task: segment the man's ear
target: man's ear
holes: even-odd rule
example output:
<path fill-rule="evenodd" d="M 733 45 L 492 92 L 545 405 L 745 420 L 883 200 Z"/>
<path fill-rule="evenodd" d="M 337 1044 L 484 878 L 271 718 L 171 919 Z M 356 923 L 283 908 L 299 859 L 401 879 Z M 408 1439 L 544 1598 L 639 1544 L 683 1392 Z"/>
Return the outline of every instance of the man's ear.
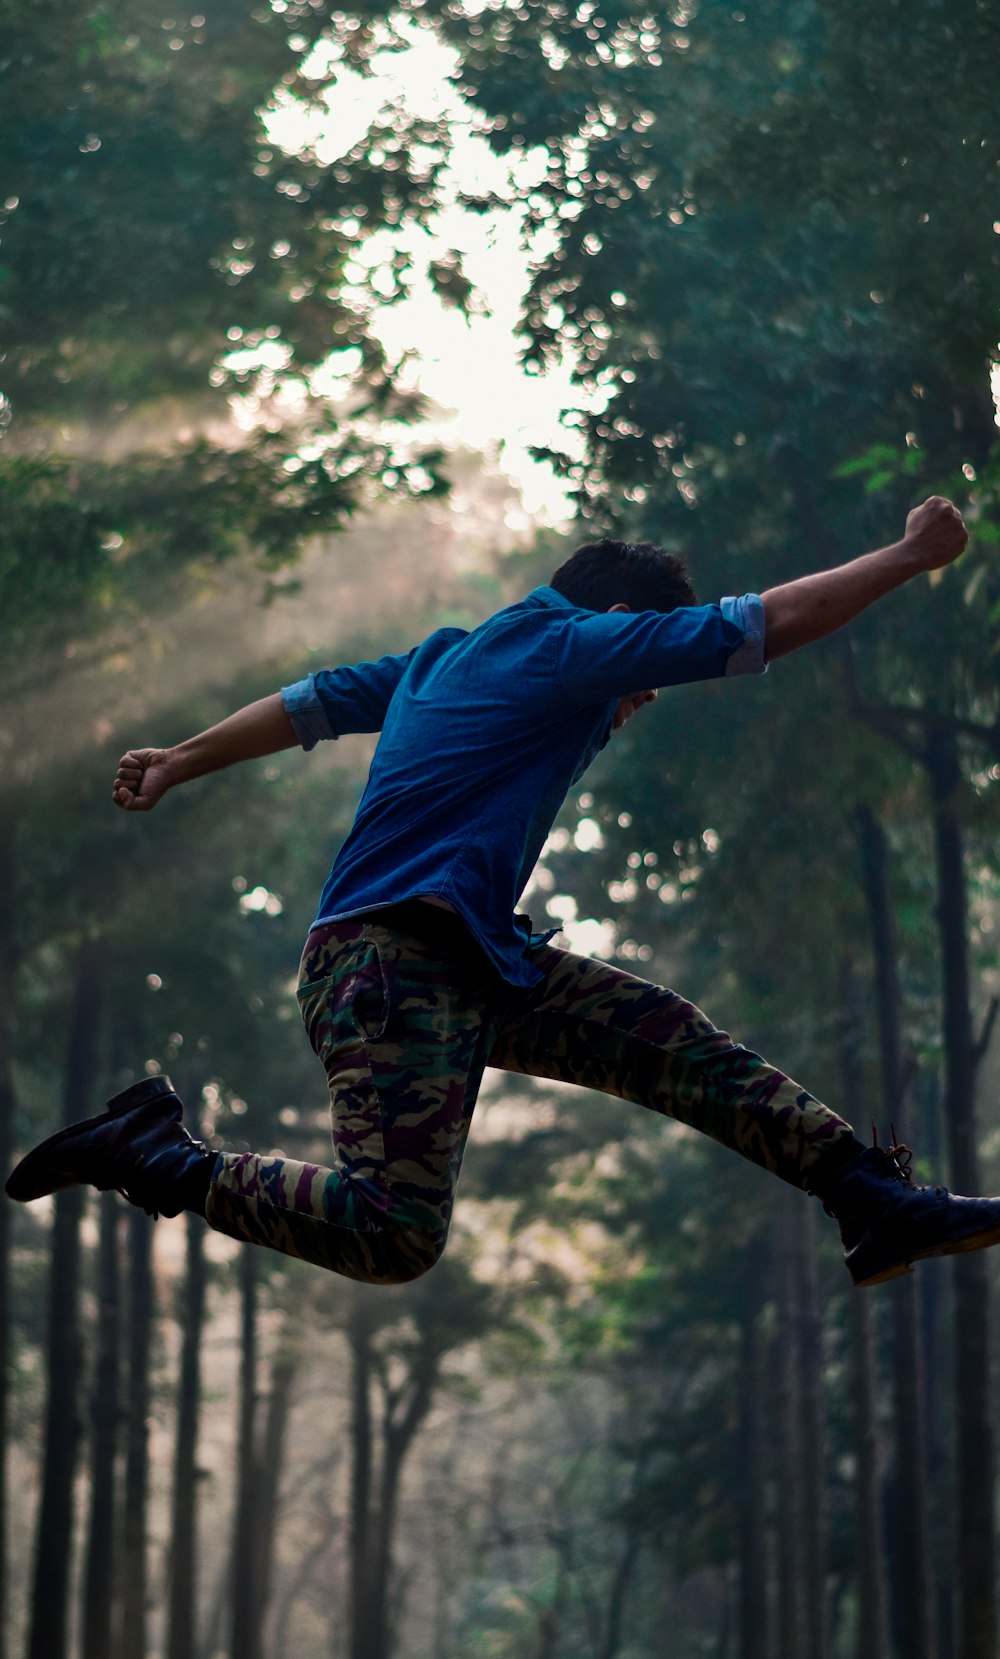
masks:
<path fill-rule="evenodd" d="M 616 613 L 626 613 L 631 614 L 631 607 L 623 602 L 619 602 L 609 607 L 607 614 Z"/>

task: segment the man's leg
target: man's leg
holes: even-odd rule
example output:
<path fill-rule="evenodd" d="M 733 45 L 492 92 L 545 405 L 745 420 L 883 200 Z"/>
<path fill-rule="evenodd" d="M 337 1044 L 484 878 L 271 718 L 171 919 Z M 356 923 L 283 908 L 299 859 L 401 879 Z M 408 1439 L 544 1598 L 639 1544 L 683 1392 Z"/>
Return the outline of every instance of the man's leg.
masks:
<path fill-rule="evenodd" d="M 576 956 L 548 946 L 532 958 L 545 975 L 545 983 L 527 996 L 499 1031 L 489 1064 L 503 1068 L 578 1084 L 636 1102 L 693 1127 L 792 1184 L 808 1190 L 821 1162 L 825 1172 L 863 1151 L 850 1125 L 792 1080 L 715 1028 L 700 1010 L 670 990 L 642 980 L 614 966 Z"/>
<path fill-rule="evenodd" d="M 414 1278 L 437 1262 L 446 1242 L 461 1161 L 493 1031 L 488 1012 L 490 969 L 480 954 L 457 938 L 454 950 L 364 918 L 327 926 L 310 937 L 303 958 L 298 996 L 309 1037 L 327 1072 L 331 1098 L 334 1156 L 332 1167 L 255 1154 L 224 1154 L 209 1191 L 205 1214 L 211 1226 L 232 1236 L 282 1251 L 364 1282 L 395 1283 Z"/>
<path fill-rule="evenodd" d="M 535 959 L 545 975 L 544 985 L 527 996 L 500 1028 L 489 1062 L 499 1067 L 580 1084 L 640 1103 L 692 1126 L 795 1186 L 819 1196 L 839 1225 L 846 1265 L 856 1286 L 876 1284 L 909 1271 L 914 1260 L 981 1249 L 1000 1242 L 1000 1198 L 960 1197 L 940 1188 L 915 1187 L 910 1178 L 908 1147 L 864 1147 L 845 1121 L 786 1076 L 712 1026 L 697 1008 L 665 989 L 614 968 L 547 947 Z"/>
<path fill-rule="evenodd" d="M 479 1084 L 496 1027 L 491 1008 L 497 984 L 488 963 L 456 921 L 433 924 L 443 938 L 421 938 L 419 906 L 415 932 L 405 926 L 412 910 L 389 926 L 360 920 L 332 925 L 311 936 L 303 957 L 299 995 L 310 1039 L 326 1066 L 332 1103 L 334 1156 L 331 1168 L 277 1156 L 212 1152 L 183 1129 L 181 1104 L 166 1078 L 144 1079 L 114 1098 L 105 1114 L 62 1130 L 26 1155 L 6 1182 L 9 1196 L 25 1202 L 75 1184 L 115 1189 L 148 1212 L 175 1215 L 185 1208 L 203 1213 L 214 1228 L 243 1241 L 263 1245 L 368 1283 L 399 1283 L 418 1277 L 438 1260 L 447 1239 L 456 1185 Z"/>

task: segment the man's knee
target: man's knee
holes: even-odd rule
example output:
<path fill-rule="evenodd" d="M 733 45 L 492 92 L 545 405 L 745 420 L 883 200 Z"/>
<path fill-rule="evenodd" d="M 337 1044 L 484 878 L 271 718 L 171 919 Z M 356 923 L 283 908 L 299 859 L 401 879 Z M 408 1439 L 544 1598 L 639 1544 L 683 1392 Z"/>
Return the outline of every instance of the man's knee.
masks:
<path fill-rule="evenodd" d="M 422 1277 L 434 1267 L 443 1255 L 447 1240 L 447 1232 L 431 1232 L 414 1228 L 393 1229 L 393 1234 L 386 1242 L 386 1276 L 381 1282 L 392 1284 L 410 1283 Z"/>

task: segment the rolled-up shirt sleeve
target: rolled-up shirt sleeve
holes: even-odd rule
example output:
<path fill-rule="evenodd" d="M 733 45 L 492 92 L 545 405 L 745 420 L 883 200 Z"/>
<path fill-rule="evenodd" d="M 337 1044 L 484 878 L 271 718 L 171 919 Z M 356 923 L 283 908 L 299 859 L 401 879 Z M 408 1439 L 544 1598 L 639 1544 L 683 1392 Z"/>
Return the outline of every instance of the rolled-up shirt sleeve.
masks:
<path fill-rule="evenodd" d="M 765 613 L 761 597 L 753 592 L 740 596 L 723 597 L 720 602 L 720 609 L 724 618 L 738 626 L 743 634 L 743 641 L 729 656 L 725 671 L 727 677 L 746 674 L 759 674 L 767 671 L 765 652 Z"/>
<path fill-rule="evenodd" d="M 281 688 L 282 702 L 299 742 L 304 750 L 310 750 L 321 740 L 334 738 L 338 735 L 332 728 L 329 718 L 316 693 L 316 676 L 311 674 L 294 684 Z"/>
<path fill-rule="evenodd" d="M 314 672 L 281 690 L 282 702 L 303 750 L 310 750 L 320 741 L 338 738 L 349 733 L 369 733 L 381 730 L 389 703 L 410 661 L 413 652 L 400 656 L 386 656 L 376 661 Z"/>

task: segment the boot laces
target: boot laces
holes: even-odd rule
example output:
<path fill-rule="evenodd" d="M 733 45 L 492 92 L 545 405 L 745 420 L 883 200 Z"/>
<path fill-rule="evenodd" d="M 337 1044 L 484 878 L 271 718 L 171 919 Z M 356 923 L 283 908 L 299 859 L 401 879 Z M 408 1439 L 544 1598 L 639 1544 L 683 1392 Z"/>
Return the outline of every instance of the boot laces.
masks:
<path fill-rule="evenodd" d="M 947 1196 L 947 1189 L 940 1186 L 928 1187 L 923 1185 L 918 1188 L 912 1177 L 913 1151 L 907 1144 L 898 1141 L 894 1125 L 890 1124 L 891 1141 L 887 1147 L 879 1146 L 877 1128 L 873 1121 L 872 1127 L 873 1149 L 879 1153 L 891 1167 L 891 1173 L 894 1178 L 916 1190 L 935 1193 Z"/>
<path fill-rule="evenodd" d="M 883 1148 L 879 1143 L 877 1126 L 872 1122 L 872 1149 L 879 1153 L 890 1167 L 894 1178 L 913 1187 L 912 1170 L 913 1151 L 907 1144 L 899 1141 L 897 1137 L 894 1124 L 890 1125 L 891 1142 Z"/>

